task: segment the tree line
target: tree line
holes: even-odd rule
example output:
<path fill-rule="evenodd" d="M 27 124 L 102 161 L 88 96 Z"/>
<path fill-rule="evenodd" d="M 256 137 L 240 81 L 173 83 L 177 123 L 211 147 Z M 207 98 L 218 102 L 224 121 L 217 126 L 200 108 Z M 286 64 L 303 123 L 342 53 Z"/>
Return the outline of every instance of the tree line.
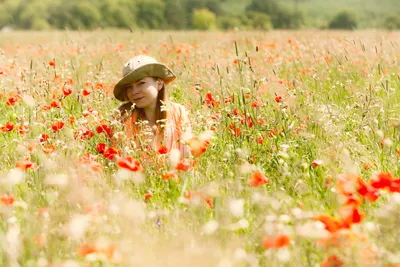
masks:
<path fill-rule="evenodd" d="M 227 0 L 0 0 L 0 28 L 8 26 L 13 28 L 41 30 L 54 29 L 82 29 L 107 28 L 176 29 L 180 30 L 185 29 L 211 30 L 216 29 L 238 29 L 245 30 L 252 29 L 269 30 L 274 28 L 279 29 L 297 29 L 304 25 L 305 17 L 304 13 L 297 9 L 289 9 L 283 6 L 276 0 L 250 0 L 244 11 L 234 14 L 221 7 Z M 351 11 L 341 11 L 327 23 L 327 28 L 352 29 L 357 27 L 357 19 Z M 400 28 L 400 18 L 388 16 L 385 27 L 393 29 Z M 293 1 L 297 5 L 299 0 Z M 236 0 L 228 0 L 232 3 Z"/>

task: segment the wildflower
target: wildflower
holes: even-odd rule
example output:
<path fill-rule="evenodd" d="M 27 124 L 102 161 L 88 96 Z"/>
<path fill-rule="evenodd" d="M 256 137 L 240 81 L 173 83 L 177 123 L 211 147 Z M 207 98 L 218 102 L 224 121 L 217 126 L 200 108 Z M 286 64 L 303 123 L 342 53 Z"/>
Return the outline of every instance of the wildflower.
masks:
<path fill-rule="evenodd" d="M 55 62 L 56 61 L 52 60 L 48 62 L 49 66 L 54 67 L 55 66 Z"/>
<path fill-rule="evenodd" d="M 60 103 L 56 101 L 52 101 L 54 102 L 51 102 L 50 106 L 54 108 L 56 108 L 60 107 Z"/>
<path fill-rule="evenodd" d="M 234 59 L 233 62 L 234 65 L 237 65 L 238 63 L 238 59 Z"/>
<path fill-rule="evenodd" d="M 96 128 L 96 132 L 100 134 L 100 133 L 104 132 L 110 137 L 114 136 L 113 135 L 113 131 L 112 128 L 105 124 L 103 124 L 101 125 Z"/>
<path fill-rule="evenodd" d="M 51 127 L 54 132 L 58 132 L 59 130 L 63 128 L 64 124 L 64 123 L 60 121 L 56 121 L 58 122 L 53 123 Z"/>
<path fill-rule="evenodd" d="M 257 108 L 258 107 L 262 107 L 263 106 L 262 102 L 256 101 L 255 100 L 252 104 L 252 107 Z"/>
<path fill-rule="evenodd" d="M 69 87 L 64 87 L 62 88 L 63 94 L 65 97 L 71 94 L 72 93 L 72 89 Z"/>
<path fill-rule="evenodd" d="M 88 166 L 91 170 L 95 172 L 99 172 L 101 170 L 102 166 L 97 162 L 96 161 L 96 157 L 93 155 L 89 153 L 85 153 L 79 160 L 79 162 Z"/>
<path fill-rule="evenodd" d="M 323 223 L 325 225 L 325 229 L 330 232 L 333 233 L 341 229 L 342 227 L 342 225 L 340 221 L 330 216 L 326 215 L 321 215 L 313 219 L 316 221 L 319 221 Z"/>
<path fill-rule="evenodd" d="M 282 96 L 276 96 L 275 98 L 275 102 L 280 103 L 282 100 Z"/>
<path fill-rule="evenodd" d="M 218 106 L 218 102 L 215 101 L 213 97 L 211 92 L 208 92 L 205 97 L 205 102 L 208 107 L 217 108 Z"/>
<path fill-rule="evenodd" d="M 139 160 L 135 159 L 134 159 L 130 156 L 129 156 L 125 158 L 119 157 L 117 157 L 116 163 L 119 167 L 130 170 L 130 171 L 134 172 L 138 172 L 143 171 L 143 168 Z"/>
<path fill-rule="evenodd" d="M 157 151 L 158 153 L 163 155 L 168 153 L 168 148 L 165 146 L 161 146 Z"/>
<path fill-rule="evenodd" d="M 51 154 L 55 152 L 56 148 L 54 145 L 45 145 L 44 147 L 43 145 L 42 151 L 46 154 Z"/>
<path fill-rule="evenodd" d="M 98 153 L 103 154 L 106 150 L 106 144 L 102 143 L 100 143 L 96 146 Z"/>
<path fill-rule="evenodd" d="M 9 132 L 13 130 L 14 128 L 14 124 L 12 122 L 8 122 L 4 125 L 6 126 L 1 126 L 0 129 L 2 132 Z"/>
<path fill-rule="evenodd" d="M 14 106 L 16 104 L 17 100 L 15 97 L 10 97 L 6 102 L 7 105 L 10 106 Z"/>
<path fill-rule="evenodd" d="M 319 166 L 323 163 L 321 160 L 314 160 L 311 165 L 312 165 L 313 168 L 317 168 Z"/>
<path fill-rule="evenodd" d="M 167 172 L 162 175 L 162 179 L 164 180 L 175 179 L 177 181 L 179 180 L 178 176 L 176 172 L 177 171 L 169 171 Z"/>
<path fill-rule="evenodd" d="M 257 142 L 258 144 L 262 144 L 265 138 L 266 137 L 262 136 L 258 138 L 257 137 Z"/>
<path fill-rule="evenodd" d="M 189 160 L 185 158 L 186 159 L 183 159 L 179 162 L 178 163 L 175 168 L 178 170 L 183 171 L 188 171 L 190 168 L 190 164 Z"/>
<path fill-rule="evenodd" d="M 264 238 L 262 244 L 263 242 L 263 247 L 266 249 L 277 249 L 285 247 L 289 245 L 290 244 L 290 240 L 289 236 L 285 235 L 286 234 L 282 234 L 272 238 L 268 237 Z"/>
<path fill-rule="evenodd" d="M 96 252 L 97 251 L 96 246 L 91 244 L 85 243 L 79 248 L 78 249 L 78 254 L 82 257 L 84 257 L 88 255 Z"/>
<path fill-rule="evenodd" d="M 189 140 L 188 139 L 187 143 L 190 148 L 190 151 L 193 156 L 197 158 L 198 157 L 205 152 L 206 152 L 207 147 L 211 144 L 210 143 L 208 140 L 202 140 L 198 138 L 193 138 Z"/>
<path fill-rule="evenodd" d="M 21 125 L 17 127 L 17 130 L 19 134 L 23 135 L 27 133 L 29 129 L 28 125 Z"/>
<path fill-rule="evenodd" d="M 358 183 L 358 187 L 357 192 L 362 196 L 368 199 L 369 201 L 374 202 L 376 201 L 379 196 L 379 191 L 375 188 L 371 186 L 366 185 L 366 183 L 360 178 L 358 178 L 357 183 Z"/>
<path fill-rule="evenodd" d="M 22 170 L 25 170 L 35 166 L 34 163 L 33 163 L 28 159 L 26 159 L 22 161 L 16 163 L 16 168 L 18 168 Z"/>
<path fill-rule="evenodd" d="M 371 186 L 377 189 L 381 189 L 388 188 L 390 187 L 393 179 L 393 177 L 391 173 L 378 173 L 378 174 L 374 176 L 371 180 Z"/>
<path fill-rule="evenodd" d="M 343 261 L 342 261 L 335 255 L 331 255 L 322 263 L 321 263 L 320 267 L 340 267 L 344 265 Z"/>
<path fill-rule="evenodd" d="M 268 183 L 268 179 L 265 176 L 261 171 L 257 171 L 253 173 L 251 178 L 248 182 L 249 185 L 253 187 L 258 187 L 263 185 L 267 183 Z"/>
<path fill-rule="evenodd" d="M 103 154 L 104 157 L 110 160 L 113 160 L 115 155 L 120 155 L 120 152 L 113 147 L 111 147 L 107 149 Z"/>
<path fill-rule="evenodd" d="M 91 90 L 87 88 L 84 88 L 82 91 L 82 95 L 85 96 L 87 96 L 91 94 Z"/>
<path fill-rule="evenodd" d="M 147 203 L 149 199 L 153 196 L 151 192 L 147 192 L 144 196 L 144 202 Z"/>
<path fill-rule="evenodd" d="M 48 140 L 49 136 L 50 135 L 45 134 L 41 134 L 39 137 L 39 142 L 42 143 L 46 142 Z"/>
<path fill-rule="evenodd" d="M 1 202 L 6 205 L 9 206 L 13 205 L 14 201 L 15 201 L 15 197 L 11 194 L 9 193 L 5 193 L 7 194 L 2 195 L 0 199 Z"/>

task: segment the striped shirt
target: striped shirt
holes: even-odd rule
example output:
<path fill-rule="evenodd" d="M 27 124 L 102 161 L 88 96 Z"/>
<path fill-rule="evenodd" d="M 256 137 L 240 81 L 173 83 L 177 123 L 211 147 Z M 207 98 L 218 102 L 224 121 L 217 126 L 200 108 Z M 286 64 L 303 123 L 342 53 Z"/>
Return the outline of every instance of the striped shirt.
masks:
<path fill-rule="evenodd" d="M 186 145 L 182 143 L 182 137 L 192 137 L 192 131 L 188 113 L 182 104 L 170 102 L 166 105 L 167 115 L 164 131 L 164 135 L 162 136 L 160 129 L 152 130 L 149 127 L 138 122 L 134 112 L 129 117 L 125 119 L 125 132 L 126 136 L 134 141 L 136 147 L 145 151 L 153 150 L 158 151 L 160 148 L 165 147 L 169 153 L 173 148 L 179 150 L 181 154 L 181 158 L 188 156 L 190 154 L 190 150 Z"/>

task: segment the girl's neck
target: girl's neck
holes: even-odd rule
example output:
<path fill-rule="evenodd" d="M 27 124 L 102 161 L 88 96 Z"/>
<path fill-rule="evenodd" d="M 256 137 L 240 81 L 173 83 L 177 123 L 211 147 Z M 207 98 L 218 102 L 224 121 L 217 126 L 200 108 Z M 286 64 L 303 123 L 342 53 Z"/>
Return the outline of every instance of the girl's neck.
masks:
<path fill-rule="evenodd" d="M 145 114 L 146 118 L 149 122 L 151 127 L 154 127 L 152 126 L 156 125 L 157 109 L 157 101 L 156 101 L 149 106 L 144 108 L 143 109 L 143 110 Z"/>

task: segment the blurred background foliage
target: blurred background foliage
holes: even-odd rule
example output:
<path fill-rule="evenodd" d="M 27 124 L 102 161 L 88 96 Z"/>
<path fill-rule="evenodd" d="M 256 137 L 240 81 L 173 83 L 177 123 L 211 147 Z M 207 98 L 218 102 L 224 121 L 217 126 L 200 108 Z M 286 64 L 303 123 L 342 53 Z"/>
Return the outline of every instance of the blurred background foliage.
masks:
<path fill-rule="evenodd" d="M 392 30 L 400 29 L 400 0 L 337 0 L 333 1 L 319 0 L 178 0 L 0 0 L 0 28 L 13 29 L 30 29 L 34 30 L 67 29 L 121 28 L 140 29 L 186 29 L 209 30 L 220 29 L 224 30 L 235 29 L 244 30 L 257 29 L 261 30 L 282 29 L 316 28 L 327 29 L 384 28 Z"/>

